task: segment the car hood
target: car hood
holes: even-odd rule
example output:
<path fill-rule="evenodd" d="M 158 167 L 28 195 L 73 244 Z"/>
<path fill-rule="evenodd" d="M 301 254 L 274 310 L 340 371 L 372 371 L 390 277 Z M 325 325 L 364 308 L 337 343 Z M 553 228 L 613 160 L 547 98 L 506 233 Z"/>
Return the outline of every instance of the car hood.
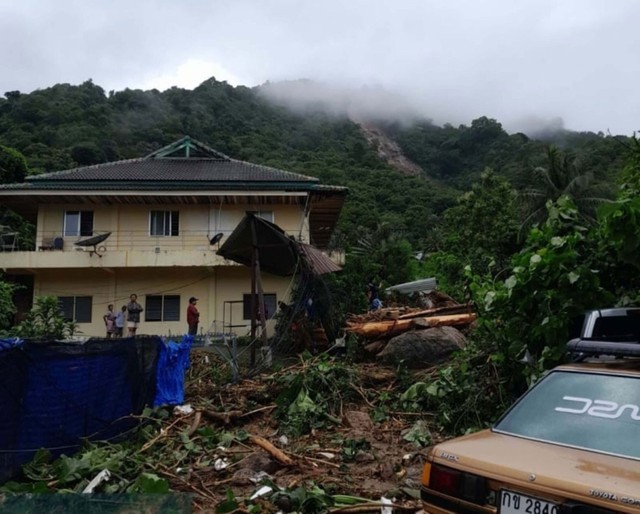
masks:
<path fill-rule="evenodd" d="M 578 499 L 603 499 L 608 494 L 611 499 L 600 505 L 640 508 L 640 461 L 602 454 L 535 441 L 485 430 L 481 432 L 442 443 L 435 447 L 432 453 L 435 462 L 464 470 L 529 490 L 543 492 L 553 496 Z"/>

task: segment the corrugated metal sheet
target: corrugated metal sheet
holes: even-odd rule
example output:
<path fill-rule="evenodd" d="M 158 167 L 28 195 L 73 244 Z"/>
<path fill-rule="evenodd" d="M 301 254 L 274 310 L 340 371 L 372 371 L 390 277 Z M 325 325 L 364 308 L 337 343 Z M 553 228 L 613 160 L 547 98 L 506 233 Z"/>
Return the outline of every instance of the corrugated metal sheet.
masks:
<path fill-rule="evenodd" d="M 260 270 L 282 276 L 289 276 L 301 270 L 299 262 L 301 258 L 314 275 L 318 275 L 340 271 L 341 267 L 336 264 L 325 254 L 311 245 L 297 242 L 289 236 L 278 226 L 251 213 L 247 213 L 216 254 L 247 266 L 251 266 L 254 245 L 259 250 Z"/>
<path fill-rule="evenodd" d="M 302 243 L 298 243 L 302 255 L 314 275 L 318 275 L 337 272 L 342 270 L 342 268 L 336 264 L 324 253 L 311 245 Z"/>
<path fill-rule="evenodd" d="M 408 294 L 413 292 L 426 291 L 432 291 L 436 289 L 437 285 L 436 278 L 428 278 L 411 282 L 395 285 L 388 288 L 384 291 L 391 292 L 391 291 L 396 292 L 403 294 Z"/>

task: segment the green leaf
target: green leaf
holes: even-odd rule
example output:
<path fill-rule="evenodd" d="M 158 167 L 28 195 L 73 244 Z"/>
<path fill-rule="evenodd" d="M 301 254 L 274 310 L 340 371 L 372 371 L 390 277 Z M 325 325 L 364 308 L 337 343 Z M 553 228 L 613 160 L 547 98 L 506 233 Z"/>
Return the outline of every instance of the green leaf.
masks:
<path fill-rule="evenodd" d="M 234 499 L 227 499 L 221 502 L 216 505 L 215 510 L 216 514 L 225 514 L 233 512 L 239 508 L 239 503 Z"/>
<path fill-rule="evenodd" d="M 568 275 L 569 280 L 570 284 L 574 284 L 580 277 L 580 275 L 574 272 L 570 272 Z"/>
<path fill-rule="evenodd" d="M 168 481 L 151 473 L 142 473 L 138 478 L 136 482 L 140 492 L 153 494 L 158 493 L 160 494 L 169 493 L 170 489 Z"/>
<path fill-rule="evenodd" d="M 235 434 L 235 440 L 241 442 L 245 441 L 249 439 L 249 434 L 243 429 L 239 429 Z"/>
<path fill-rule="evenodd" d="M 418 399 L 426 393 L 428 393 L 428 388 L 424 382 L 417 382 L 408 388 L 400 397 L 401 401 L 413 401 Z"/>
<path fill-rule="evenodd" d="M 220 433 L 212 428 L 207 426 L 198 429 L 196 433 L 200 436 L 205 443 L 209 445 L 213 445 L 217 444 L 220 440 Z"/>
<path fill-rule="evenodd" d="M 496 296 L 496 292 L 494 291 L 488 291 L 486 294 L 484 299 L 485 309 L 490 310 Z"/>
<path fill-rule="evenodd" d="M 52 492 L 47 486 L 46 482 L 24 483 L 20 483 L 11 481 L 6 483 L 0 487 L 0 492 L 5 493 L 12 493 L 16 494 L 33 493 L 39 494 Z"/>
<path fill-rule="evenodd" d="M 319 407 L 311 398 L 308 394 L 306 390 L 302 389 L 295 400 L 289 407 L 288 412 L 290 416 L 298 414 L 303 414 L 317 412 Z"/>
<path fill-rule="evenodd" d="M 440 390 L 438 383 L 433 383 L 429 384 L 426 390 L 427 393 L 432 396 L 439 396 Z"/>
<path fill-rule="evenodd" d="M 410 442 L 414 443 L 418 447 L 428 446 L 431 442 L 432 439 L 431 434 L 427 426 L 424 421 L 420 420 L 415 423 L 412 427 L 403 437 L 404 440 Z"/>

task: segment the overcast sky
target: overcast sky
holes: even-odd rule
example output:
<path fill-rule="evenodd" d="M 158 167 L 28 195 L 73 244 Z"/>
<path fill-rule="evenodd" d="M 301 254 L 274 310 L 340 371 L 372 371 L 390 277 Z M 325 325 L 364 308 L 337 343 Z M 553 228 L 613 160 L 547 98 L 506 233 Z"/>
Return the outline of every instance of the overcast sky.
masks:
<path fill-rule="evenodd" d="M 640 127 L 640 1 L 632 0 L 298 0 L 0 0 L 0 94 L 13 90 L 27 92 L 62 82 L 77 84 L 89 78 L 105 89 L 193 87 L 212 75 L 231 84 L 257 85 L 263 82 L 307 78 L 342 87 L 373 87 L 399 94 L 414 110 L 439 122 L 464 123 L 483 115 L 496 118 L 513 131 L 561 117 L 566 128 L 629 134 Z"/>

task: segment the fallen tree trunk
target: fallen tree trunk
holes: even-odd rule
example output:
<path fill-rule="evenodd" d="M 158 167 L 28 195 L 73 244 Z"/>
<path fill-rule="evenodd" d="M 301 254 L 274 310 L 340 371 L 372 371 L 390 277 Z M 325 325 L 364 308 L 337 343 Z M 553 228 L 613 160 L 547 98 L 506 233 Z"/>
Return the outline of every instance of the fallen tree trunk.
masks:
<path fill-rule="evenodd" d="M 476 319 L 476 313 L 466 313 L 462 314 L 457 314 L 438 316 L 434 316 L 426 318 L 416 318 L 368 322 L 358 323 L 348 322 L 345 331 L 357 334 L 369 339 L 389 337 L 403 333 L 415 327 L 424 328 L 429 328 L 443 326 L 463 326 L 468 325 Z"/>
<path fill-rule="evenodd" d="M 422 328 L 431 328 L 445 326 L 457 327 L 461 326 L 465 326 L 470 324 L 477 319 L 477 315 L 474 313 L 466 313 L 462 314 L 457 314 L 420 318 L 419 325 L 414 323 L 414 326 Z"/>
<path fill-rule="evenodd" d="M 400 315 L 398 319 L 410 319 L 420 317 L 429 317 L 439 315 L 444 315 L 463 314 L 472 312 L 472 306 L 467 304 L 463 305 L 459 305 L 435 308 L 413 312 L 407 313 L 403 315 Z"/>
<path fill-rule="evenodd" d="M 348 322 L 345 331 L 354 333 L 365 337 L 371 339 L 386 337 L 399 334 L 410 329 L 413 323 L 412 319 L 407 320 L 399 320 L 377 321 L 366 322 L 358 323 Z"/>

